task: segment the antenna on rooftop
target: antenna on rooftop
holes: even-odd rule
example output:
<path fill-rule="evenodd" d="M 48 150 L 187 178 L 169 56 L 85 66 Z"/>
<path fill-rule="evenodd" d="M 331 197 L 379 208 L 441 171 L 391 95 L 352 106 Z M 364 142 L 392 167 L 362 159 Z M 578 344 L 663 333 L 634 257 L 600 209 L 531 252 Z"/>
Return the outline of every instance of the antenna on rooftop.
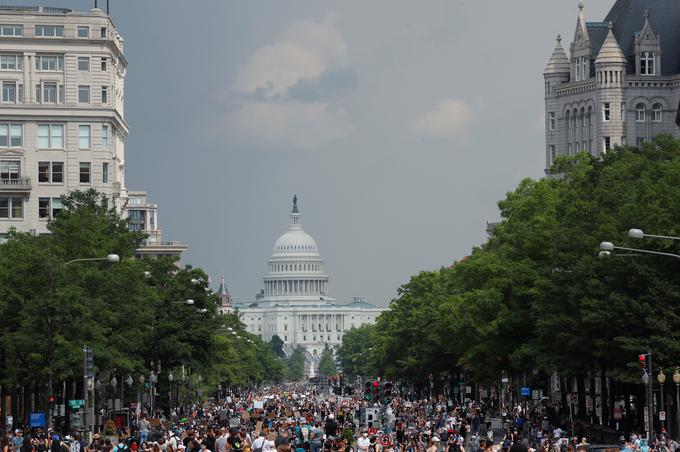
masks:
<path fill-rule="evenodd" d="M 110 15 L 110 7 L 109 0 L 106 1 L 107 11 L 107 15 Z"/>

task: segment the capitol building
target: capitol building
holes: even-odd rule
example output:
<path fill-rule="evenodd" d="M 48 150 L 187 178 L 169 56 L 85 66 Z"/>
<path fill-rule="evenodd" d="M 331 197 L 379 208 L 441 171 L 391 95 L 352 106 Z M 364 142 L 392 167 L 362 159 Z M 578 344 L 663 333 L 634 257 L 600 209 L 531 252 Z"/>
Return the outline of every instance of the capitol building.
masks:
<path fill-rule="evenodd" d="M 364 301 L 363 297 L 356 297 L 349 303 L 338 303 L 329 294 L 329 277 L 324 271 L 324 262 L 316 242 L 302 227 L 302 220 L 297 204 L 297 197 L 294 197 L 288 230 L 275 241 L 272 254 L 268 261 L 268 271 L 263 278 L 264 287 L 253 303 L 233 302 L 222 280 L 218 293 L 223 305 L 217 308 L 222 312 L 237 311 L 248 332 L 261 336 L 264 341 L 270 341 L 276 334 L 284 343 L 284 350 L 288 355 L 299 345 L 305 350 L 308 361 L 315 361 L 327 345 L 332 348 L 341 345 L 344 333 L 353 328 L 375 322 L 376 318 L 384 309 Z"/>

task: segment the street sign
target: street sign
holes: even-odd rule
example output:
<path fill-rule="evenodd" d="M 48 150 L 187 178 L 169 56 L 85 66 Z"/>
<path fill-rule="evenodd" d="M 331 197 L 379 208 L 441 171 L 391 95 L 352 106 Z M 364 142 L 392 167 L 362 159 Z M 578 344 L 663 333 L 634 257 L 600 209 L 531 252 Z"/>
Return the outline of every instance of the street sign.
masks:
<path fill-rule="evenodd" d="M 508 377 L 502 377 L 501 382 L 502 383 L 508 383 L 509 381 Z"/>
<path fill-rule="evenodd" d="M 382 446 L 386 446 L 390 445 L 391 441 L 391 439 L 390 435 L 386 434 L 382 434 L 384 435 L 381 435 L 380 440 Z"/>
<path fill-rule="evenodd" d="M 76 429 L 81 427 L 81 418 L 80 413 L 71 413 L 70 417 L 70 421 L 71 427 Z"/>
<path fill-rule="evenodd" d="M 531 396 L 531 388 L 529 387 L 521 387 L 521 395 L 524 396 Z"/>
<path fill-rule="evenodd" d="M 68 405 L 69 407 L 74 409 L 78 409 L 84 406 L 85 404 L 85 400 L 81 399 L 74 399 L 68 401 Z"/>
<path fill-rule="evenodd" d="M 666 419 L 666 412 L 664 411 L 659 411 L 659 420 L 661 421 L 665 421 Z"/>
<path fill-rule="evenodd" d="M 33 412 L 35 413 L 30 413 L 30 427 L 33 428 L 38 428 L 36 427 L 44 428 L 45 426 L 45 413 L 43 412 Z"/>

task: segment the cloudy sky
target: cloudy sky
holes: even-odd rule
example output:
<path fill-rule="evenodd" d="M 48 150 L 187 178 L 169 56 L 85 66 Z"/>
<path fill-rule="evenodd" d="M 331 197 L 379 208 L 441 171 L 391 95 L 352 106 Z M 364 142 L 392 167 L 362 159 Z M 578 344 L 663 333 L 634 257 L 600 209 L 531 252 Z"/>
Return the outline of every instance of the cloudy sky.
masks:
<path fill-rule="evenodd" d="M 524 177 L 541 177 L 544 164 L 542 72 L 554 46 L 556 33 L 563 33 L 566 45 L 572 40 L 577 16 L 576 0 L 328 0 L 229 1 L 225 0 L 111 0 L 111 14 L 125 41 L 129 66 L 126 91 L 126 118 L 132 130 L 126 145 L 128 188 L 146 190 L 159 205 L 164 238 L 190 244 L 184 262 L 206 269 L 216 283 L 223 272 L 233 294 L 248 300 L 259 290 L 273 243 L 287 228 L 292 195 L 297 192 L 305 229 L 317 240 L 331 278 L 330 293 L 343 302 L 360 295 L 381 306 L 395 296 L 398 287 L 419 271 L 451 264 L 485 240 L 485 221 L 498 219 L 496 203 Z M 602 20 L 615 0 L 589 0 L 584 8 L 588 20 Z M 87 10 L 94 2 L 87 0 L 55 0 L 41 3 Z M 4 0 L 11 5 L 31 2 Z"/>

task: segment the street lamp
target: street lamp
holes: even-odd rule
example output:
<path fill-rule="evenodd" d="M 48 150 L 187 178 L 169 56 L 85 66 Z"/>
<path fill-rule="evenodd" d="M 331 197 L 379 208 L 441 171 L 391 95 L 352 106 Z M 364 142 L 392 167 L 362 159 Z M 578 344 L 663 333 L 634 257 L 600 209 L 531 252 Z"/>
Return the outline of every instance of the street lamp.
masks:
<path fill-rule="evenodd" d="M 190 305 L 194 305 L 194 300 L 192 299 L 186 299 L 188 300 L 180 301 L 174 301 L 170 303 L 172 304 L 177 304 Z"/>
<path fill-rule="evenodd" d="M 120 259 L 119 255 L 115 254 L 109 254 L 105 257 L 88 258 L 84 258 L 74 259 L 65 263 L 64 265 L 68 265 L 72 263 L 78 262 L 91 261 L 106 261 L 114 263 L 116 263 L 120 261 Z"/>
<path fill-rule="evenodd" d="M 661 256 L 672 257 L 680 259 L 680 255 L 669 253 L 639 249 L 626 247 L 616 246 L 611 242 L 600 242 L 600 250 L 599 257 L 609 257 L 612 251 L 617 250 L 631 251 L 644 254 L 658 255 Z"/>
<path fill-rule="evenodd" d="M 676 385 L 676 433 L 675 431 L 676 437 L 680 436 L 680 368 L 676 367 L 675 371 L 673 375 L 673 380 Z"/>
<path fill-rule="evenodd" d="M 131 387 L 133 383 L 133 379 L 132 379 L 131 375 L 128 375 L 125 381 L 128 387 L 128 391 L 131 395 Z M 122 384 L 121 387 L 121 408 L 124 408 L 124 388 Z M 126 419 L 127 417 L 127 425 L 129 429 L 131 419 L 130 421 L 131 414 L 130 409 L 128 409 Z"/>
<path fill-rule="evenodd" d="M 680 240 L 680 237 L 669 236 L 649 234 L 644 233 L 642 229 L 631 229 L 627 232 L 630 238 L 638 239 L 642 239 L 647 237 L 652 238 L 664 239 L 669 240 Z"/>
<path fill-rule="evenodd" d="M 661 409 L 664 413 L 664 420 L 660 419 L 661 427 L 665 429 L 665 416 L 664 393 L 664 384 L 666 380 L 666 377 L 661 368 L 657 376 L 657 380 L 659 384 L 660 390 L 660 395 Z M 661 418 L 661 415 L 658 416 Z"/>

